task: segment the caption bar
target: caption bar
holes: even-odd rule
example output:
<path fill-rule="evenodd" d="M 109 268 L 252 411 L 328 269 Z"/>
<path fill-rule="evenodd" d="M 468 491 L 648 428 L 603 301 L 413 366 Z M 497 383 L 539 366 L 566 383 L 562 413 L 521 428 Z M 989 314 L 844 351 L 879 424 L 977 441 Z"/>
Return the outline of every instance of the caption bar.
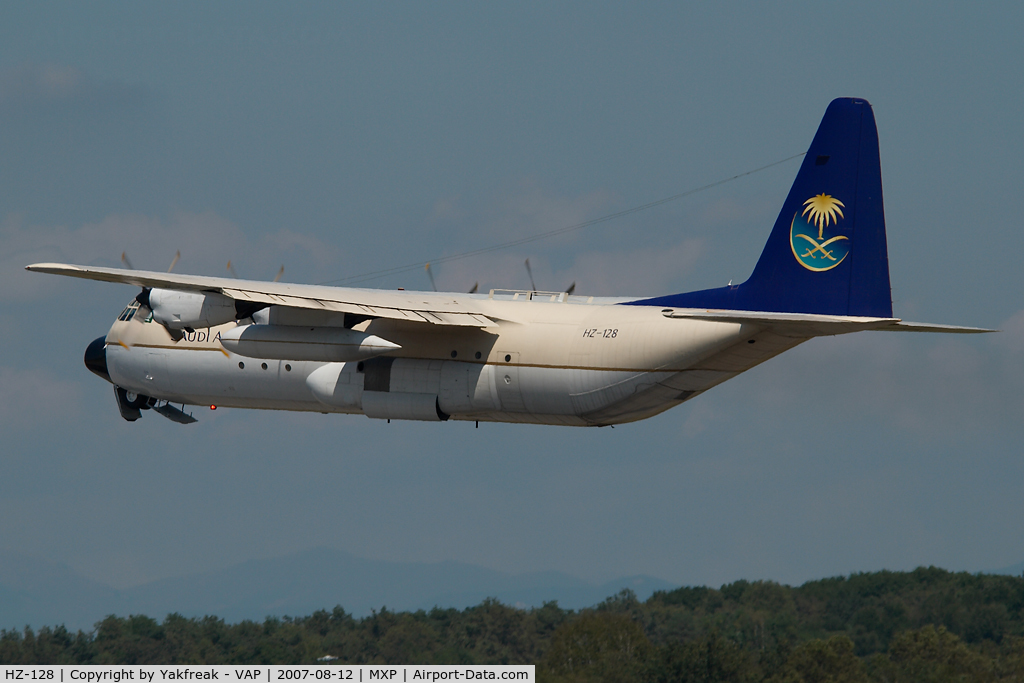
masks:
<path fill-rule="evenodd" d="M 398 683 L 457 681 L 518 681 L 535 683 L 535 665 L 351 665 L 327 664 L 290 666 L 278 665 L 140 665 L 136 666 L 96 665 L 24 666 L 0 665 L 0 683 L 16 681 L 51 683 L 168 683 L 183 681 L 230 681 L 236 683 L 294 683 L 300 681 L 339 681 L 357 683 L 383 682 Z"/>

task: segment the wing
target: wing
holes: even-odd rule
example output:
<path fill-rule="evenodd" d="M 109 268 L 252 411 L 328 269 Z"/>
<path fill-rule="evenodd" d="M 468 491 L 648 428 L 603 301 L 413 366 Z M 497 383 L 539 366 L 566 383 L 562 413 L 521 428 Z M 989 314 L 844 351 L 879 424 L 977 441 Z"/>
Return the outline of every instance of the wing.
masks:
<path fill-rule="evenodd" d="M 237 301 L 400 320 L 445 325 L 473 327 L 494 327 L 497 323 L 475 306 L 472 299 L 458 299 L 444 293 L 410 292 L 254 281 L 226 278 L 50 263 L 27 265 L 26 270 L 101 281 L 130 284 L 134 286 L 200 292 L 216 292 Z"/>

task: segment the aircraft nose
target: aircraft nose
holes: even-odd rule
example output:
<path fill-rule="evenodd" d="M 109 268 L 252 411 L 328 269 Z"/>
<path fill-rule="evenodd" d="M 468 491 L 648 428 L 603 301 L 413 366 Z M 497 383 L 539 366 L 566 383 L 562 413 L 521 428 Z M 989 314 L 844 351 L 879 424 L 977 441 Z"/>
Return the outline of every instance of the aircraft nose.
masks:
<path fill-rule="evenodd" d="M 99 337 L 90 343 L 85 351 L 84 360 L 86 367 L 92 372 L 109 382 L 111 381 L 107 367 L 105 347 L 105 337 Z"/>

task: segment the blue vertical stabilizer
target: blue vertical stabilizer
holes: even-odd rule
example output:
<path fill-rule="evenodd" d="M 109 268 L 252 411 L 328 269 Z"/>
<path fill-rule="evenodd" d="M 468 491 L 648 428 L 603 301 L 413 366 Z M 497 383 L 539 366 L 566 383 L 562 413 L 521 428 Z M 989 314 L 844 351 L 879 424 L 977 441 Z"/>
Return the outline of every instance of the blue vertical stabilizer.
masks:
<path fill-rule="evenodd" d="M 834 100 L 828 107 L 766 245 L 749 279 L 744 284 L 635 301 L 631 305 L 650 305 L 679 308 L 698 308 L 890 318 L 892 313 L 877 132 L 870 104 L 864 99 L 842 98 Z"/>

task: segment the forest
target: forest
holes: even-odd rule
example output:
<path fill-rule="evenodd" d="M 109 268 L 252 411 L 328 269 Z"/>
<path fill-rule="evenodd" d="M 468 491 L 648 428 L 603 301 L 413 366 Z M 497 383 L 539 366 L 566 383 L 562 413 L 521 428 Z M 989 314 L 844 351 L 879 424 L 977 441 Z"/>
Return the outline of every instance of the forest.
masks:
<path fill-rule="evenodd" d="M 384 608 L 357 619 L 340 606 L 308 615 L 229 624 L 213 616 L 193 619 L 170 613 L 160 621 L 147 616 L 108 616 L 88 632 L 70 632 L 60 625 L 0 631 L 0 664 L 308 664 L 327 654 L 339 658 L 332 664 L 434 664 L 457 663 L 536 664 L 538 681 L 561 682 L 696 681 L 783 682 L 1024 681 L 1024 577 L 960 573 L 929 567 L 907 572 L 882 571 L 811 581 L 796 588 L 767 581 L 738 581 L 718 588 L 688 587 L 659 592 L 642 602 L 626 590 L 587 610 L 563 610 L 554 601 L 532 609 L 517 609 L 491 600 L 466 608 L 394 613 Z"/>

